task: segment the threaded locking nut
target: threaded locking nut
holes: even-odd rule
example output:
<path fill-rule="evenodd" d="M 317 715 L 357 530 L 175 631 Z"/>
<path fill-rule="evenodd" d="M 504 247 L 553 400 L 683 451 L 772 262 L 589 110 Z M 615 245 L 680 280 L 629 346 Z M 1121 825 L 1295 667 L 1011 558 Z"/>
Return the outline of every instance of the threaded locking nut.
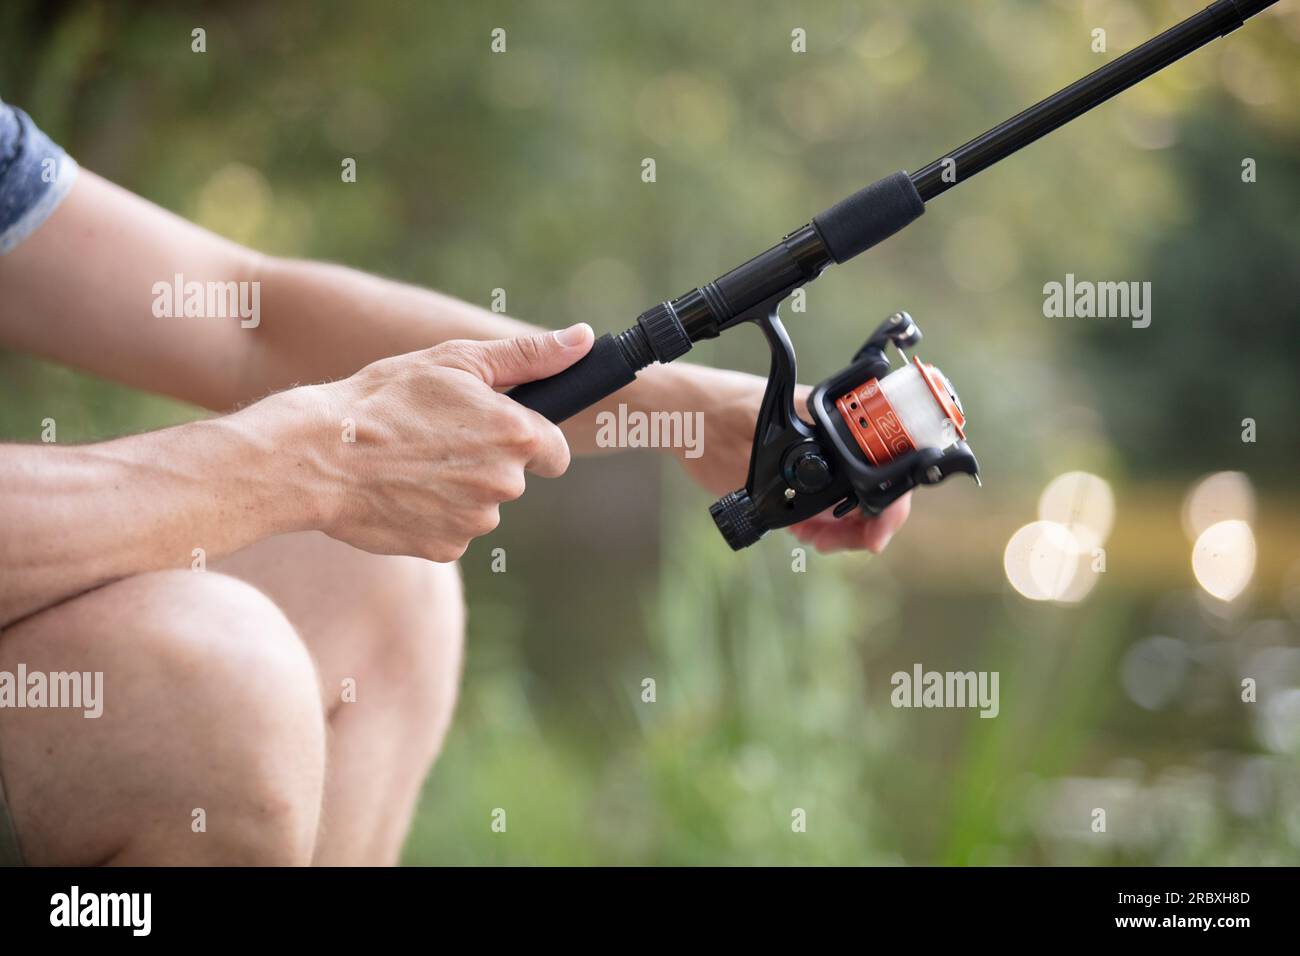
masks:
<path fill-rule="evenodd" d="M 692 344 L 681 322 L 669 304 L 665 302 L 653 307 L 638 317 L 638 324 L 643 329 L 658 362 L 667 363 L 691 350 Z"/>
<path fill-rule="evenodd" d="M 762 521 L 752 500 L 745 489 L 740 489 L 723 497 L 710 506 L 710 513 L 728 545 L 735 551 L 741 550 L 757 542 L 768 532 L 762 525 Z"/>

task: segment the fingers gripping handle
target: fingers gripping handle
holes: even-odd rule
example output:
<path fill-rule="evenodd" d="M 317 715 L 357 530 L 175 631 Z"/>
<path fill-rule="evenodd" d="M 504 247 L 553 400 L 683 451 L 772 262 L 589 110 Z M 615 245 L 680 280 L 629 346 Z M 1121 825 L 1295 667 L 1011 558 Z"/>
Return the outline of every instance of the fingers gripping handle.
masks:
<path fill-rule="evenodd" d="M 565 371 L 551 377 L 517 386 L 507 393 L 510 398 L 537 412 L 556 424 L 562 422 L 632 382 L 638 371 L 654 360 L 648 348 L 640 349 L 635 335 L 640 329 L 635 327 L 617 337 L 607 334 L 598 338 L 587 355 Z"/>

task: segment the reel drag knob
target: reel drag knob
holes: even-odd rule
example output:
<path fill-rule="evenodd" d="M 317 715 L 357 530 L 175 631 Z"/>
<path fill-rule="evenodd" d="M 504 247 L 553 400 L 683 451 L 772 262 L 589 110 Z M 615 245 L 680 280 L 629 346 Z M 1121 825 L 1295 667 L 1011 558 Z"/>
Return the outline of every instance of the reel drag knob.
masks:
<path fill-rule="evenodd" d="M 709 511 L 726 542 L 735 551 L 741 550 L 755 543 L 765 535 L 767 530 L 763 525 L 752 500 L 746 490 L 742 488 L 726 495 L 711 505 Z"/>

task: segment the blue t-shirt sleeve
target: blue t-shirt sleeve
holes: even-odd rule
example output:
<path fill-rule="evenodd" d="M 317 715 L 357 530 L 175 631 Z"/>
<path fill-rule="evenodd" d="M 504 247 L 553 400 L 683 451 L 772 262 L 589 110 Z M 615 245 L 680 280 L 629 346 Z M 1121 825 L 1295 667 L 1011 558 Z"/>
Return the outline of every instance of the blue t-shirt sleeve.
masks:
<path fill-rule="evenodd" d="M 27 114 L 0 101 L 0 255 L 7 253 L 24 240 L 44 222 L 70 190 L 78 169 L 74 160 L 37 128 Z"/>

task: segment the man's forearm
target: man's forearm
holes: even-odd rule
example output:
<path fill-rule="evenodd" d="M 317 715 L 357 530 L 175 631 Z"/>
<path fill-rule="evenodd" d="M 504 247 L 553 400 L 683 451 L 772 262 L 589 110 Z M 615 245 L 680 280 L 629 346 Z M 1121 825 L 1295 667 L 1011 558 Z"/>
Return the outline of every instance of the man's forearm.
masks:
<path fill-rule="evenodd" d="M 69 597 L 132 573 L 193 566 L 198 557 L 211 561 L 269 535 L 320 526 L 330 490 L 307 482 L 309 457 L 298 437 L 314 409 L 303 397 L 277 397 L 234 415 L 97 444 L 78 446 L 5 446 L 0 454 L 0 483 L 6 490 L 0 501 L 0 627 Z"/>
<path fill-rule="evenodd" d="M 0 260 L 0 344 L 54 359 L 147 391 L 174 396 L 216 410 L 235 408 L 290 386 L 343 378 L 379 358 L 420 350 L 454 338 L 489 339 L 531 334 L 537 328 L 441 294 L 334 265 L 264 256 L 219 237 L 83 170 L 65 202 L 31 238 Z M 649 369 L 608 404 L 647 410 L 695 408 L 725 382 L 709 370 L 680 366 Z M 259 303 L 257 320 L 189 316 L 173 301 L 171 314 L 159 316 L 155 288 L 172 288 L 179 278 L 201 286 L 257 283 Z M 594 410 L 564 428 L 576 452 L 594 450 Z"/>

